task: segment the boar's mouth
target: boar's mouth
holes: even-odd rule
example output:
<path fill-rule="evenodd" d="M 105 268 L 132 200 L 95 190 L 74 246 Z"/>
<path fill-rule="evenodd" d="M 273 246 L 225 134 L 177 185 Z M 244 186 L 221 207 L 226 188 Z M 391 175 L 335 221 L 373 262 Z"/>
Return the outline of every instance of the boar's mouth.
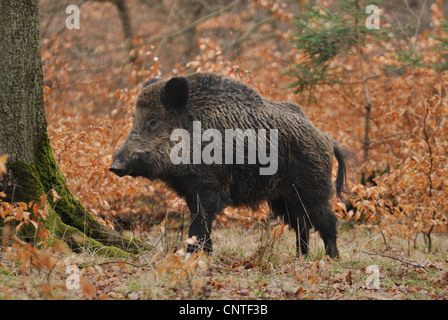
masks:
<path fill-rule="evenodd" d="M 113 163 L 109 170 L 110 171 L 121 177 L 128 175 L 132 175 L 133 171 L 133 169 L 129 169 L 124 166 L 121 165 L 116 163 Z"/>
<path fill-rule="evenodd" d="M 109 171 L 114 172 L 117 176 L 121 177 L 125 176 L 138 177 L 145 177 L 151 180 L 155 178 L 155 177 L 146 170 L 144 171 L 140 169 L 142 168 L 134 167 L 130 168 L 119 164 L 113 163 L 109 169 Z"/>

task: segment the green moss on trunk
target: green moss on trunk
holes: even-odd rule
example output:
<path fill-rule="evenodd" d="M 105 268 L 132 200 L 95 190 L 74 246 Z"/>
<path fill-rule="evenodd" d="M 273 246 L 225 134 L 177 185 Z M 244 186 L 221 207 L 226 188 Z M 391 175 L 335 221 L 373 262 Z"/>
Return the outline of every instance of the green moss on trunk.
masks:
<path fill-rule="evenodd" d="M 77 250 L 87 249 L 98 253 L 104 255 L 112 257 L 120 257 L 125 258 L 129 256 L 129 254 L 122 250 L 114 246 L 106 246 L 99 242 L 87 236 L 82 232 L 77 229 L 62 222 L 58 214 L 54 210 L 50 210 L 50 214 L 44 223 L 44 227 L 50 230 L 53 236 L 67 243 L 72 249 Z"/>
<path fill-rule="evenodd" d="M 90 238 L 105 244 L 117 246 L 129 250 L 133 251 L 137 249 L 137 245 L 134 239 L 124 236 L 113 230 L 107 228 L 98 222 L 90 212 L 86 210 L 79 200 L 74 197 L 68 187 L 65 177 L 55 159 L 49 139 L 46 134 L 35 154 L 35 165 L 39 175 L 44 191 L 47 192 L 53 188 L 61 198 L 56 202 L 55 210 L 63 223 L 81 231 Z"/>
<path fill-rule="evenodd" d="M 75 248 L 81 242 L 87 246 L 95 246 L 112 245 L 123 248 L 136 248 L 134 241 L 122 236 L 117 232 L 108 229 L 99 223 L 94 218 L 71 193 L 66 184 L 66 180 L 54 157 L 47 133 L 43 95 L 43 78 L 39 31 L 39 0 L 28 1 L 0 1 L 0 88 L 0 155 L 9 154 L 10 156 L 7 166 L 8 173 L 6 177 L 0 179 L 0 188 L 9 195 L 9 201 L 26 203 L 33 201 L 40 203 L 40 196 L 47 193 L 54 187 L 61 198 L 55 205 L 50 198 L 48 201 L 52 208 L 46 222 L 46 226 L 53 231 L 54 235 L 68 241 Z M 117 248 L 106 249 L 106 251 L 126 255 L 124 251 Z M 23 232 L 32 231 L 32 228 L 23 228 Z"/>
<path fill-rule="evenodd" d="M 9 202 L 13 202 L 14 201 L 19 202 L 19 201 L 27 203 L 31 201 L 35 202 L 40 203 L 40 196 L 44 194 L 44 190 L 41 183 L 39 178 L 39 174 L 36 169 L 34 165 L 28 164 L 24 162 L 18 161 L 12 162 L 7 162 L 7 169 L 12 172 L 14 186 L 12 186 L 10 191 L 7 193 L 7 197 L 5 200 Z"/>
<path fill-rule="evenodd" d="M 90 212 L 84 208 L 80 201 L 75 198 L 66 184 L 66 180 L 54 157 L 48 137 L 46 133 L 35 155 L 34 165 L 19 161 L 8 162 L 7 167 L 11 171 L 15 181 L 15 186 L 8 191 L 8 201 L 22 201 L 27 203 L 33 201 L 40 204 L 40 196 L 47 193 L 52 189 L 56 190 L 61 199 L 54 203 L 52 199 L 48 199 L 51 206 L 49 217 L 44 222 L 46 228 L 50 230 L 54 236 L 66 242 L 74 249 L 88 247 L 108 255 L 121 256 L 128 255 L 120 248 L 135 252 L 138 248 L 136 241 L 113 230 L 107 228 L 98 222 Z"/>
<path fill-rule="evenodd" d="M 105 228 L 97 222 L 94 218 L 71 193 L 67 186 L 66 180 L 61 170 L 54 157 L 50 142 L 46 135 L 42 141 L 35 155 L 35 165 L 38 172 L 41 183 L 45 192 L 55 189 L 61 198 L 56 204 L 55 209 L 63 222 L 84 232 L 91 237 L 98 238 L 98 240 L 105 240 L 109 236 L 103 232 Z"/>

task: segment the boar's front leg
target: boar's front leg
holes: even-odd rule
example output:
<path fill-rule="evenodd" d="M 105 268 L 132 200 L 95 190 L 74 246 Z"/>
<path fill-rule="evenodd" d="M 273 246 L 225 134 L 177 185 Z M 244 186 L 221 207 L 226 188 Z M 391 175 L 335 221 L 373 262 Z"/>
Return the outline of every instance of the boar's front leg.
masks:
<path fill-rule="evenodd" d="M 195 194 L 195 196 L 187 197 L 186 201 L 190 211 L 191 219 L 190 217 L 189 234 L 189 238 L 196 237 L 196 243 L 187 247 L 187 252 L 194 252 L 202 250 L 208 253 L 212 253 L 212 241 L 210 237 L 212 223 L 215 217 L 222 209 L 222 203 L 218 194 L 210 190 L 205 190 Z"/>

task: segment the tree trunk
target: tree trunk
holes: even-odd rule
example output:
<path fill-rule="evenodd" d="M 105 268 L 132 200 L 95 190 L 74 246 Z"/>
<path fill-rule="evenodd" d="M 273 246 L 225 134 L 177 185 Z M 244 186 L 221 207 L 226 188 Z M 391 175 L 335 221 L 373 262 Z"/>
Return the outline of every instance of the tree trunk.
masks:
<path fill-rule="evenodd" d="M 27 202 L 34 201 L 40 204 L 40 196 L 47 193 L 52 189 L 56 190 L 61 198 L 55 205 L 51 203 L 50 215 L 45 221 L 45 227 L 52 231 L 53 235 L 66 241 L 73 247 L 94 246 L 105 250 L 110 254 L 127 255 L 124 251 L 115 247 L 106 247 L 102 244 L 114 245 L 123 248 L 136 248 L 135 242 L 101 225 L 82 205 L 71 193 L 66 184 L 65 178 L 54 157 L 48 136 L 43 97 L 43 77 L 40 47 L 39 20 L 39 0 L 22 1 L 2 0 L 0 4 L 0 146 L 0 155 L 8 154 L 7 173 L 0 181 L 0 190 L 5 191 L 9 202 Z"/>

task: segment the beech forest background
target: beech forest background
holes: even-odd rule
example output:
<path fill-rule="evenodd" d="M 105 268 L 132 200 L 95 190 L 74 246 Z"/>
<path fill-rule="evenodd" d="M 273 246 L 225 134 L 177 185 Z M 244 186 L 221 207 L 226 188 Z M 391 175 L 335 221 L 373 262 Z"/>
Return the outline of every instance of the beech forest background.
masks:
<path fill-rule="evenodd" d="M 0 202 L 1 220 L 17 222 L 13 230 L 3 226 L 3 243 L 0 255 L 0 297 L 6 299 L 204 299 L 446 299 L 448 295 L 448 121 L 447 89 L 448 49 L 448 3 L 441 0 L 362 1 L 336 0 L 293 1 L 249 0 L 101 0 L 54 1 L 40 0 L 41 53 L 44 76 L 44 96 L 49 136 L 57 162 L 65 175 L 70 190 L 103 225 L 141 241 L 141 251 L 137 255 L 107 256 L 90 246 L 75 250 L 51 238 L 51 230 L 44 232 L 45 222 L 38 224 L 27 204 Z M 184 260 L 188 211 L 184 202 L 162 184 L 141 178 L 118 177 L 108 171 L 113 154 L 130 132 L 135 99 L 144 82 L 155 77 L 167 78 L 194 72 L 212 72 L 238 79 L 257 89 L 264 96 L 275 101 L 290 101 L 300 104 L 315 126 L 328 133 L 358 157 L 360 165 L 349 170 L 349 187 L 352 192 L 343 203 L 334 199 L 334 209 L 339 219 L 340 260 L 325 258 L 323 243 L 318 235 L 312 234 L 310 257 L 297 259 L 294 254 L 294 234 L 280 221 L 274 220 L 265 204 L 255 211 L 243 208 L 230 208 L 215 221 L 213 238 L 217 248 L 209 258 L 200 252 Z M 366 28 L 366 9 L 372 3 L 380 9 L 379 28 Z M 79 7 L 80 29 L 67 29 L 66 21 L 70 14 L 65 11 L 70 4 Z M 13 235 L 25 224 L 33 224 L 36 231 L 32 241 Z M 69 266 L 76 266 L 81 285 L 73 290 L 67 284 Z M 48 194 L 58 206 L 58 189 L 56 185 Z M 0 158 L 0 171 L 5 160 Z"/>

